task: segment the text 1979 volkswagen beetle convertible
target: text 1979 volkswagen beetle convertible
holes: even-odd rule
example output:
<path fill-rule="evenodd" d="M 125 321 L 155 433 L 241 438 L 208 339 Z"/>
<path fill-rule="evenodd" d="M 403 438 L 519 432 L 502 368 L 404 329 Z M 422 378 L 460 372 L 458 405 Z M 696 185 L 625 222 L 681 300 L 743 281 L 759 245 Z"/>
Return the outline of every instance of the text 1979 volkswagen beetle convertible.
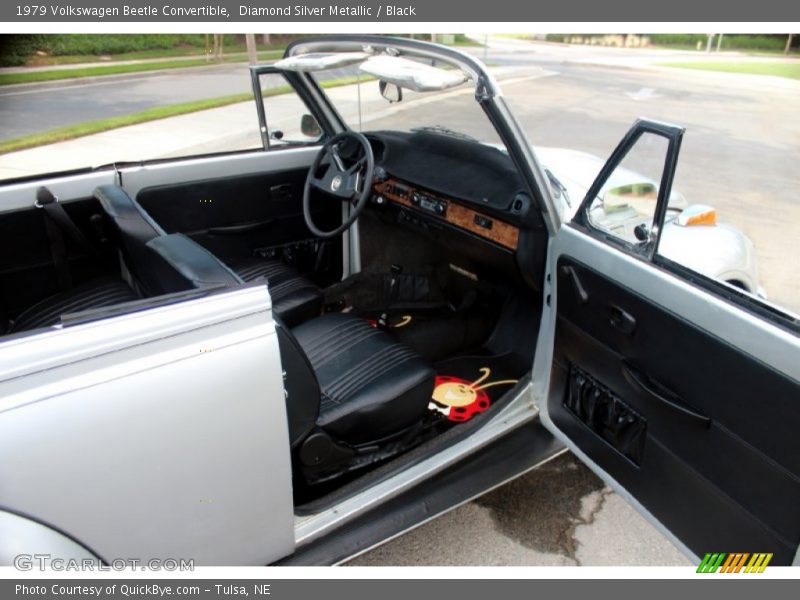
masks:
<path fill-rule="evenodd" d="M 0 363 L 0 556 L 5 564 L 22 551 L 71 558 L 184 558 L 215 565 L 326 564 L 342 561 L 545 462 L 568 447 L 692 556 L 711 551 L 771 552 L 774 565 L 794 562 L 800 540 L 800 344 L 796 324 L 753 295 L 677 263 L 659 249 L 669 227 L 711 226 L 710 212 L 676 203 L 671 185 L 682 136 L 681 128 L 644 120 L 635 123 L 585 194 L 564 208 L 565 187 L 554 172 L 541 166 L 493 79 L 477 60 L 451 49 L 404 39 L 335 36 L 293 44 L 279 63 L 251 69 L 264 148 L 254 151 L 128 164 L 9 182 L 0 188 L 2 263 Z M 354 73 L 362 83 L 324 90 L 321 81 L 332 74 Z M 282 96 L 264 83 L 271 76 L 291 85 Z M 480 141 L 449 125 L 458 120 L 482 133 Z M 357 86 L 361 103 L 355 112 L 343 100 Z M 296 139 L 277 127 L 282 121 L 302 128 Z M 301 111 L 288 110 L 288 96 L 298 98 Z"/>

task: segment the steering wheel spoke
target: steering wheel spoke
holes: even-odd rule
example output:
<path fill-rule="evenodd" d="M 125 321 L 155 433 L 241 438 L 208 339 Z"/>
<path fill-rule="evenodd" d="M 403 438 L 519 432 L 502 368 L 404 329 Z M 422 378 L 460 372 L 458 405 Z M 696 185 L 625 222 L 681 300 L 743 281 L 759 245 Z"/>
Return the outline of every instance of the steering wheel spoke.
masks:
<path fill-rule="evenodd" d="M 309 174 L 307 181 L 309 185 L 317 190 L 322 191 L 326 191 L 324 180 L 324 176 L 321 178 Z"/>
<path fill-rule="evenodd" d="M 345 167 L 344 162 L 339 153 L 338 144 L 333 144 L 330 148 L 328 155 L 331 160 L 331 165 L 336 168 L 339 173 L 345 173 L 349 170 Z"/>
<path fill-rule="evenodd" d="M 354 174 L 362 170 L 367 164 L 367 157 L 362 157 L 354 162 L 355 163 L 346 169 L 346 173 L 350 174 Z"/>

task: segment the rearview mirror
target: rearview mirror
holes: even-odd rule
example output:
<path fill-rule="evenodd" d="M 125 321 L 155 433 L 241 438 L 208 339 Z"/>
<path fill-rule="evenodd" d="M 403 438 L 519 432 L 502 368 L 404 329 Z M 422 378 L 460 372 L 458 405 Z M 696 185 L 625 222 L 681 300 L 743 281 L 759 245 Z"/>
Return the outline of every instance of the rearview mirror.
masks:
<path fill-rule="evenodd" d="M 322 130 L 314 116 L 310 114 L 304 114 L 301 119 L 301 131 L 303 135 L 312 138 L 319 138 L 322 134 Z"/>
<path fill-rule="evenodd" d="M 384 80 L 379 80 L 379 88 L 381 96 L 391 103 L 400 102 L 403 98 L 402 89 L 397 85 L 393 83 L 390 83 Z"/>

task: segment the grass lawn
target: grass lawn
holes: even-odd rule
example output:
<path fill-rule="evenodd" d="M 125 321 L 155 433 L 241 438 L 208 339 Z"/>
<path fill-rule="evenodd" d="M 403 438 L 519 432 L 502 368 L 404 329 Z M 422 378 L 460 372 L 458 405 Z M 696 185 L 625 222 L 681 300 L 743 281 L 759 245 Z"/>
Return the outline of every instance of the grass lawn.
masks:
<path fill-rule="evenodd" d="M 477 47 L 481 48 L 484 47 L 484 43 L 473 39 L 468 39 L 466 40 L 455 40 L 454 42 L 447 44 L 443 44 L 448 46 L 465 47 Z"/>
<path fill-rule="evenodd" d="M 87 54 L 79 55 L 51 56 L 32 56 L 28 61 L 27 66 L 36 67 L 82 63 L 100 63 L 112 61 L 143 60 L 157 58 L 167 58 L 185 56 L 195 56 L 199 58 L 204 57 L 204 48 L 193 46 L 186 46 L 166 49 L 156 49 L 104 55 Z M 246 53 L 246 46 L 242 44 L 226 44 L 224 48 L 224 54 Z M 273 51 L 283 53 L 285 46 L 273 44 L 269 45 L 258 44 L 258 50 L 259 54 Z"/>
<path fill-rule="evenodd" d="M 12 139 L 0 141 L 0 154 L 28 149 L 34 147 L 68 140 L 113 129 L 223 106 L 241 102 L 253 101 L 253 93 L 242 93 L 201 100 L 175 104 L 162 107 L 158 107 L 126 115 L 86 122 L 54 129 L 39 133 Z M 345 77 L 321 82 L 322 88 L 331 88 L 356 83 L 356 77 Z M 291 87 L 287 85 L 262 90 L 263 97 L 275 96 L 291 92 Z M 374 77 L 360 77 L 360 82 L 373 81 Z"/>
<path fill-rule="evenodd" d="M 147 62 L 128 64 L 83 67 L 71 69 L 45 70 L 34 70 L 16 73 L 0 73 L 0 85 L 31 83 L 99 76 L 193 67 L 209 66 L 221 63 L 212 61 L 208 62 L 203 58 L 195 59 L 179 59 L 167 61 Z M 279 58 L 284 53 L 280 50 L 273 50 L 258 53 L 258 59 L 267 60 Z M 224 56 L 222 63 L 228 63 L 247 62 L 247 55 L 238 55 L 234 56 Z"/>
<path fill-rule="evenodd" d="M 660 63 L 661 66 L 676 67 L 680 68 L 749 74 L 778 76 L 795 79 L 800 79 L 800 63 L 776 62 L 725 62 L 702 61 L 698 62 Z"/>
<path fill-rule="evenodd" d="M 149 109 L 127 115 L 80 123 L 18 138 L 0 141 L 0 154 L 17 151 L 39 146 L 68 140 L 117 128 L 188 113 L 227 105 L 252 99 L 252 94 L 243 93 L 198 101 L 182 103 Z"/>
<path fill-rule="evenodd" d="M 735 52 L 746 56 L 763 57 L 783 57 L 796 58 L 800 57 L 800 49 L 793 49 L 787 54 L 782 50 L 764 50 L 741 48 L 723 48 L 722 53 L 731 52 Z M 653 44 L 649 47 L 656 49 L 692 51 L 709 55 L 705 51 L 705 44 L 699 51 L 695 45 L 685 44 L 673 44 L 669 45 L 661 44 Z M 713 56 L 715 50 L 710 54 Z"/>

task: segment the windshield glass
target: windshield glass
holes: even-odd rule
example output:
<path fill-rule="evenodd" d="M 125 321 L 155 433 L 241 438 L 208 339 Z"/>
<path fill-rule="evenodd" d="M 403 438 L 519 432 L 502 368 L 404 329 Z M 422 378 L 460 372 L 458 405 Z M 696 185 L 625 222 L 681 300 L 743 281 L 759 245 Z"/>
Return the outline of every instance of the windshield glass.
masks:
<path fill-rule="evenodd" d="M 334 106 L 350 128 L 361 132 L 386 130 L 405 131 L 432 130 L 442 134 L 474 139 L 481 142 L 501 145 L 500 139 L 492 125 L 475 99 L 475 84 L 457 69 L 439 64 L 435 65 L 438 71 L 443 71 L 447 76 L 440 84 L 446 89 L 433 89 L 440 83 L 427 76 L 432 62 L 419 59 L 402 59 L 420 65 L 419 73 L 411 73 L 409 69 L 397 73 L 393 80 L 402 82 L 400 89 L 401 99 L 391 101 L 381 95 L 381 77 L 365 72 L 370 67 L 357 64 L 310 73 L 317 83 L 324 88 Z M 426 91 L 416 91 L 407 86 L 426 86 Z M 380 73 L 389 71 L 375 70 Z"/>
<path fill-rule="evenodd" d="M 264 146 L 248 63 L 212 64 L 140 79 L 103 82 L 104 95 L 94 94 L 95 86 L 62 86 L 42 94 L 18 90 L 3 97 L 1 109 L 0 180 L 124 163 L 262 150 Z M 296 47 L 297 55 L 275 61 L 285 73 L 265 73 L 259 76 L 270 149 L 298 143 L 319 144 L 319 125 L 312 119 L 313 108 L 290 85 L 286 77 L 291 71 L 306 73 L 320 83 L 349 127 L 357 131 L 409 131 L 425 129 L 499 145 L 500 139 L 475 98 L 475 82 L 456 65 L 412 56 L 404 49 L 351 43 Z M 489 70 L 503 81 L 503 66 Z"/>

